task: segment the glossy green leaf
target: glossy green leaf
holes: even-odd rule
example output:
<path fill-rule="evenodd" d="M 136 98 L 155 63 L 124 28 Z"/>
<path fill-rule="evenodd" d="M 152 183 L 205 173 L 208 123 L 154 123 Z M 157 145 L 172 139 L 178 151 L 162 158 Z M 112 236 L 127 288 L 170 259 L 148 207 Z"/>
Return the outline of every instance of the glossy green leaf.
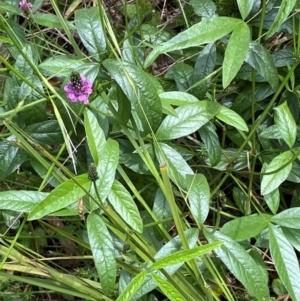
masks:
<path fill-rule="evenodd" d="M 271 222 L 275 223 L 279 225 L 284 226 L 289 228 L 300 229 L 300 218 L 299 220 L 300 214 L 300 207 L 296 207 L 294 208 L 290 208 L 283 211 L 277 214 L 272 217 Z"/>
<path fill-rule="evenodd" d="M 131 298 L 134 294 L 140 287 L 144 281 L 147 274 L 147 271 L 142 271 L 135 277 L 130 282 L 119 296 L 116 301 L 127 301 L 131 299 Z"/>
<path fill-rule="evenodd" d="M 151 275 L 154 280 L 159 287 L 167 298 L 171 301 L 187 301 L 169 282 L 164 279 L 153 273 Z"/>
<path fill-rule="evenodd" d="M 99 124 L 96 117 L 90 110 L 86 109 L 85 108 L 84 115 L 84 122 L 85 130 L 90 151 L 94 161 L 95 165 L 97 166 L 99 162 L 99 159 L 102 155 L 103 151 L 105 147 L 106 141 L 104 133 Z"/>
<path fill-rule="evenodd" d="M 160 143 L 155 147 L 156 155 L 160 164 L 166 163 L 168 170 L 168 174 L 170 178 L 175 184 L 180 186 L 182 188 L 187 187 L 186 178 L 186 177 L 189 173 L 190 175 L 194 174 L 193 170 L 190 167 L 186 162 L 184 158 L 175 149 L 168 145 L 163 143 Z"/>
<path fill-rule="evenodd" d="M 113 292 L 116 280 L 117 269 L 115 255 L 115 251 L 112 239 L 110 234 L 106 226 L 101 217 L 92 213 L 88 215 L 87 222 L 87 229 L 89 241 L 95 264 L 100 279 L 101 287 L 105 294 L 109 294 Z"/>
<path fill-rule="evenodd" d="M 240 69 L 246 57 L 249 48 L 250 42 L 250 30 L 249 26 L 245 23 L 241 23 L 239 26 L 234 29 L 231 36 L 225 51 L 225 55 L 223 65 L 223 70 L 222 74 L 224 79 L 222 80 L 224 89 L 228 86 L 235 77 L 237 73 Z"/>
<path fill-rule="evenodd" d="M 156 261 L 151 265 L 150 269 L 153 270 L 162 269 L 167 267 L 181 262 L 185 262 L 193 259 L 199 256 L 201 256 L 209 252 L 222 245 L 222 242 L 211 242 L 213 243 L 205 244 L 205 245 L 186 250 L 179 251 L 175 253 L 171 254 Z"/>
<path fill-rule="evenodd" d="M 0 141 L 0 181 L 4 179 L 10 174 L 16 170 L 23 162 L 27 160 L 28 156 L 23 150 L 16 146 L 14 142 L 13 143 L 14 137 L 10 137 L 6 140 Z"/>
<path fill-rule="evenodd" d="M 292 300 L 299 301 L 300 299 L 300 284 L 299 280 L 300 278 L 300 274 L 299 263 L 297 257 L 293 248 L 289 242 L 280 230 L 271 224 L 269 224 L 269 240 L 271 256 L 273 260 L 276 269 L 280 278 L 284 284 L 292 299 Z"/>
<path fill-rule="evenodd" d="M 35 13 L 33 16 L 34 22 L 39 25 L 44 26 L 48 28 L 61 29 L 63 29 L 63 25 L 61 24 L 60 20 L 57 15 L 52 14 L 49 12 L 45 13 Z M 64 21 L 69 29 L 71 30 L 75 30 L 76 28 L 72 23 L 66 20 L 64 20 Z"/>
<path fill-rule="evenodd" d="M 106 49 L 106 41 L 102 26 L 101 19 L 98 7 L 94 7 L 92 8 L 87 8 L 79 9 L 75 10 L 75 20 L 76 28 L 83 44 L 90 54 L 99 60 L 103 56 Z"/>
<path fill-rule="evenodd" d="M 219 241 L 223 242 L 223 245 L 213 250 L 227 267 L 230 272 L 240 281 L 251 296 L 255 296 L 259 300 L 269 300 L 269 295 L 268 280 L 265 275 L 261 273 L 260 269 L 252 257 L 236 242 L 227 236 L 219 232 L 213 234 L 205 231 L 205 235 L 209 242 Z"/>
<path fill-rule="evenodd" d="M 210 43 L 204 47 L 204 49 L 200 52 L 198 56 L 195 64 L 193 73 L 189 81 L 191 86 L 194 85 L 196 86 L 191 90 L 191 94 L 192 93 L 201 99 L 205 98 L 205 94 L 208 90 L 211 79 L 203 79 L 208 76 L 214 71 L 216 64 L 216 47 L 215 43 Z"/>
<path fill-rule="evenodd" d="M 271 27 L 267 33 L 265 38 L 267 39 L 274 35 L 277 31 L 279 31 L 281 25 L 285 22 L 289 15 L 292 11 L 297 1 L 298 0 L 282 0 L 280 4 L 278 12 Z"/>
<path fill-rule="evenodd" d="M 214 125 L 212 122 L 208 122 L 208 123 L 201 127 L 198 132 L 205 146 L 209 160 L 210 166 L 214 166 L 220 162 L 222 153 L 219 138 Z"/>
<path fill-rule="evenodd" d="M 277 187 L 276 189 L 267 194 L 264 195 L 264 198 L 266 203 L 273 214 L 276 214 L 280 203 L 280 195 L 279 190 Z"/>
<path fill-rule="evenodd" d="M 160 46 L 154 49 L 147 58 L 144 64 L 145 68 L 149 67 L 158 56 L 160 54 L 176 50 L 184 49 L 192 47 L 199 46 L 203 44 L 212 43 L 216 41 L 226 35 L 230 33 L 236 27 L 244 22 L 236 18 L 224 17 L 213 17 L 215 18 L 206 19 L 192 26 L 186 30 L 178 34 L 174 37 Z"/>
<path fill-rule="evenodd" d="M 239 10 L 244 21 L 246 18 L 249 14 L 250 13 L 254 3 L 254 0 L 237 0 L 237 5 L 238 3 Z"/>
<path fill-rule="evenodd" d="M 278 81 L 277 70 L 273 61 L 271 54 L 260 44 L 256 42 L 252 42 L 245 60 L 250 65 L 268 82 L 274 91 L 277 89 L 278 85 Z"/>
<path fill-rule="evenodd" d="M 28 212 L 32 210 L 34 206 L 40 202 L 47 197 L 49 193 L 35 191 L 21 190 L 11 190 L 9 191 L 4 191 L 0 192 L 0 209 L 3 210 L 11 210 L 19 212 Z"/>
<path fill-rule="evenodd" d="M 216 8 L 216 7 L 215 3 L 211 0 L 202 0 L 200 1 L 196 0 L 190 0 L 190 4 L 191 4 L 194 10 L 195 14 L 202 17 L 202 19 L 206 19 L 211 18 L 215 16 Z"/>
<path fill-rule="evenodd" d="M 225 123 L 234 127 L 239 130 L 248 132 L 248 127 L 245 121 L 234 111 L 222 105 L 219 111 L 216 115 L 216 119 L 217 118 Z"/>
<path fill-rule="evenodd" d="M 122 64 L 116 60 L 105 60 L 103 64 L 121 88 L 131 103 L 133 117 L 138 128 L 145 135 L 156 129 L 161 121 L 162 113 L 162 105 L 157 92 L 153 87 L 156 87 L 156 83 L 154 78 L 137 66 L 132 64 L 123 62 Z"/>
<path fill-rule="evenodd" d="M 58 122 L 55 120 L 48 120 L 44 121 L 32 124 L 25 128 L 25 132 L 26 132 L 37 142 L 43 144 L 50 144 L 48 145 L 63 143 L 63 138 Z"/>
<path fill-rule="evenodd" d="M 182 249 L 182 243 L 179 237 L 180 236 L 176 236 L 163 246 L 154 257 L 155 260 L 159 260 L 159 259 L 174 253 Z M 153 280 L 150 274 L 148 274 L 142 286 L 137 292 L 134 296 L 133 300 L 137 300 L 142 296 L 151 291 L 157 286 Z M 198 229 L 192 228 L 185 231 L 184 232 L 187 241 L 190 249 L 194 247 L 198 239 L 199 233 Z M 173 275 L 183 264 L 182 262 L 166 267 L 165 270 L 169 275 Z M 162 276 L 161 272 L 157 271 L 158 274 Z"/>
<path fill-rule="evenodd" d="M 178 116 L 179 117 L 170 116 L 166 116 L 166 117 L 161 124 L 156 133 L 156 138 L 159 140 L 170 140 L 182 137 L 190 134 L 196 131 L 200 128 L 216 115 L 220 109 L 221 106 L 217 103 L 208 101 L 200 101 L 197 103 L 190 104 L 183 106 L 179 107 L 175 110 Z"/>
<path fill-rule="evenodd" d="M 124 220 L 131 228 L 142 234 L 143 228 L 143 223 L 137 207 L 130 194 L 122 184 L 116 180 L 115 180 L 113 184 L 110 192 L 108 196 L 108 200 L 115 210 Z"/>
<path fill-rule="evenodd" d="M 282 184 L 288 176 L 292 168 L 292 163 L 291 161 L 294 155 L 292 151 L 286 151 L 279 155 L 274 158 L 267 167 L 265 171 L 265 173 L 272 173 L 267 175 L 263 175 L 261 183 L 261 194 L 263 195 L 267 194 L 271 192 L 280 186 L 281 182 Z"/>
<path fill-rule="evenodd" d="M 118 142 L 110 138 L 106 142 L 103 152 L 100 154 L 98 154 L 99 162 L 97 166 L 98 178 L 96 182 L 96 186 L 102 202 L 104 202 L 108 195 L 114 182 L 115 178 L 116 169 L 118 164 L 119 156 L 119 147 Z"/>
<path fill-rule="evenodd" d="M 195 220 L 201 225 L 205 222 L 209 212 L 210 194 L 210 188 L 204 175 L 202 174 L 197 174 L 195 175 L 187 175 L 188 194 L 187 195 L 189 202 L 190 206 L 190 210 Z"/>
<path fill-rule="evenodd" d="M 37 204 L 28 215 L 28 220 L 34 220 L 39 219 L 43 217 L 48 214 L 50 214 L 56 211 L 66 207 L 75 202 L 80 198 L 84 196 L 87 193 L 77 184 L 80 184 L 84 189 L 88 191 L 91 185 L 91 181 L 88 178 L 88 174 L 84 174 L 74 177 L 77 183 L 71 179 L 63 183 L 49 193 L 49 195 L 42 201 Z"/>
<path fill-rule="evenodd" d="M 263 230 L 263 229 L 267 228 L 268 222 L 271 218 L 271 216 L 262 214 L 254 214 L 247 216 L 239 217 L 228 222 L 221 228 L 220 233 L 226 235 L 236 241 L 241 241 L 250 239 L 260 234 Z"/>
<path fill-rule="evenodd" d="M 158 95 L 163 103 L 169 104 L 177 106 L 182 106 L 191 103 L 195 103 L 199 101 L 196 97 L 188 93 L 179 91 L 172 91 L 168 92 L 164 92 Z"/>
<path fill-rule="evenodd" d="M 295 120 L 291 113 L 286 101 L 280 105 L 278 107 L 274 108 L 275 113 L 274 118 L 275 124 L 276 124 L 283 139 L 287 144 L 290 148 L 292 148 L 295 142 L 297 133 L 297 128 Z"/>

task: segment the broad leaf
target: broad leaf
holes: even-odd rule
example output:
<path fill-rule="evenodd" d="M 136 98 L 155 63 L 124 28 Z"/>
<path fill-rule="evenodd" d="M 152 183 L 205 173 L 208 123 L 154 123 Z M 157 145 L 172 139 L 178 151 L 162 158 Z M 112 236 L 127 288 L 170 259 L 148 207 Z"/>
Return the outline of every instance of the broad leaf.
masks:
<path fill-rule="evenodd" d="M 115 211 L 119 214 L 130 227 L 140 233 L 142 233 L 143 227 L 143 223 L 141 218 L 137 207 L 130 194 L 122 184 L 116 180 L 115 180 L 112 187 L 108 197 L 110 204 L 114 207 Z"/>
<path fill-rule="evenodd" d="M 268 300 L 269 296 L 268 280 L 265 275 L 261 273 L 260 269 L 252 257 L 237 243 L 233 240 L 227 236 L 217 232 L 213 234 L 205 231 L 205 235 L 209 242 L 222 241 L 223 245 L 213 250 L 227 267 L 230 272 L 240 281 L 251 296 L 255 296 L 259 300 Z"/>
<path fill-rule="evenodd" d="M 32 15 L 33 17 L 33 19 L 36 24 L 44 26 L 48 28 L 61 29 L 63 29 L 63 25 L 61 24 L 60 20 L 57 15 L 52 14 L 49 12 L 45 13 L 36 13 Z M 74 30 L 77 28 L 70 22 L 66 20 L 64 20 L 64 21 L 69 29 Z"/>
<path fill-rule="evenodd" d="M 107 60 L 102 63 L 118 84 L 131 103 L 133 117 L 138 128 L 145 135 L 156 129 L 161 121 L 162 113 L 162 105 L 155 87 L 157 86 L 154 78 L 145 72 L 140 67 L 124 62 L 121 64 L 116 60 Z"/>
<path fill-rule="evenodd" d="M 66 207 L 75 202 L 80 198 L 83 197 L 90 188 L 92 182 L 88 178 L 88 174 L 84 174 L 77 176 L 65 182 L 50 192 L 50 194 L 42 201 L 36 205 L 28 215 L 28 220 L 34 220 L 39 219 L 43 217 L 48 214 L 50 214 L 56 211 Z"/>
<path fill-rule="evenodd" d="M 287 209 L 277 214 L 272 217 L 271 222 L 275 223 L 279 225 L 284 226 L 289 228 L 300 229 L 300 218 L 299 220 L 300 212 L 300 207 L 295 207 L 297 208 L 293 208 Z"/>
<path fill-rule="evenodd" d="M 256 214 L 247 216 L 239 217 L 228 222 L 224 225 L 220 231 L 220 233 L 224 234 L 236 241 L 240 241 L 247 240 L 251 238 L 255 237 L 261 233 L 267 226 L 268 222 L 271 218 L 271 216 L 260 214 L 262 215 Z"/>
<path fill-rule="evenodd" d="M 108 195 L 114 182 L 115 178 L 116 169 L 118 164 L 119 156 L 119 147 L 118 142 L 110 138 L 106 142 L 104 149 L 102 153 L 98 153 L 99 162 L 97 166 L 98 180 L 96 181 L 96 185 L 100 197 L 102 202 L 104 202 Z"/>
<path fill-rule="evenodd" d="M 115 252 L 112 239 L 110 234 L 105 224 L 102 220 L 100 216 L 94 214 L 90 214 L 87 219 L 87 229 L 89 241 L 91 249 L 95 263 L 96 268 L 99 276 L 102 289 L 106 294 L 110 294 L 114 289 L 116 278 L 116 272 L 117 268 L 116 265 Z"/>
<path fill-rule="evenodd" d="M 241 23 L 240 26 L 236 27 L 233 31 L 225 51 L 225 55 L 223 65 L 223 88 L 225 89 L 235 77 L 237 73 L 242 65 L 246 57 L 249 48 L 250 40 L 250 31 L 249 26 L 245 23 Z"/>
<path fill-rule="evenodd" d="M 156 133 L 156 138 L 159 140 L 170 140 L 185 136 L 190 134 L 196 131 L 200 128 L 216 115 L 220 109 L 221 106 L 217 103 L 208 101 L 199 101 L 201 102 L 186 105 L 179 107 L 175 110 L 178 117 L 170 116 L 166 116 L 166 117 L 161 124 Z"/>
<path fill-rule="evenodd" d="M 239 130 L 248 132 L 248 127 L 245 121 L 234 111 L 224 106 L 221 106 L 219 111 L 216 115 L 216 119 L 217 118 L 225 123 L 234 127 Z"/>
<path fill-rule="evenodd" d="M 193 216 L 197 222 L 201 225 L 205 222 L 209 212 L 210 194 L 210 188 L 204 175 L 201 174 L 197 174 L 193 176 L 191 175 L 187 175 L 188 188 L 188 192 L 187 196 L 189 201 L 190 206 L 190 210 Z"/>
<path fill-rule="evenodd" d="M 176 50 L 184 49 L 196 46 L 199 46 L 203 44 L 212 43 L 226 35 L 230 33 L 236 27 L 244 22 L 236 18 L 224 17 L 213 17 L 215 18 L 206 19 L 192 26 L 188 29 L 178 34 L 173 38 L 160 46 L 154 49 L 147 58 L 144 64 L 145 68 L 149 67 L 157 57 L 160 54 Z"/>
<path fill-rule="evenodd" d="M 265 38 L 268 39 L 278 31 L 279 31 L 280 27 L 286 20 L 289 15 L 292 11 L 297 1 L 298 0 L 282 0 L 280 4 L 278 13 L 271 27 L 267 33 Z"/>
<path fill-rule="evenodd" d="M 106 49 L 106 41 L 102 26 L 101 19 L 99 14 L 99 10 L 98 6 L 93 8 L 87 8 L 75 10 L 75 20 L 76 28 L 81 39 L 84 45 L 89 52 L 94 57 L 99 60 L 103 56 Z"/>
<path fill-rule="evenodd" d="M 300 284 L 299 280 L 300 278 L 300 274 L 299 263 L 297 257 L 293 248 L 288 241 L 281 231 L 271 224 L 269 224 L 269 236 L 271 257 L 272 257 L 275 267 L 280 277 L 290 295 L 292 300 L 299 301 L 300 299 Z"/>
<path fill-rule="evenodd" d="M 97 166 L 99 162 L 99 159 L 102 155 L 106 142 L 104 133 L 99 124 L 96 117 L 91 111 L 86 109 L 84 112 L 84 122 L 87 139 L 88 145 L 95 164 Z"/>
<path fill-rule="evenodd" d="M 214 17 L 216 11 L 216 7 L 215 3 L 211 0 L 200 0 L 202 1 L 194 0 L 190 0 L 190 4 L 191 4 L 194 10 L 195 14 L 202 17 L 202 19 L 206 19 Z"/>
<path fill-rule="evenodd" d="M 293 229 L 282 227 L 281 228 L 286 238 L 293 247 L 299 252 L 300 252 L 300 230 L 298 229 Z"/>
<path fill-rule="evenodd" d="M 19 212 L 28 212 L 32 210 L 34 206 L 40 202 L 47 197 L 48 193 L 35 191 L 21 190 L 9 190 L 11 191 L 6 191 L 0 192 L 0 209 L 3 210 L 11 210 Z"/>
<path fill-rule="evenodd" d="M 250 45 L 250 48 L 245 60 L 250 65 L 268 82 L 274 91 L 277 89 L 278 85 L 277 69 L 276 68 L 271 55 L 262 45 L 256 42 L 252 42 Z"/>
<path fill-rule="evenodd" d="M 292 148 L 295 142 L 297 133 L 297 128 L 295 120 L 291 113 L 286 101 L 280 105 L 278 107 L 274 108 L 275 112 L 274 120 L 284 141 L 285 141 L 290 148 Z"/>
<path fill-rule="evenodd" d="M 249 14 L 250 13 L 254 3 L 254 0 L 237 0 L 237 5 L 238 3 L 239 10 L 244 21 L 246 18 Z"/>
<path fill-rule="evenodd" d="M 269 193 L 264 195 L 264 198 L 266 203 L 273 214 L 276 214 L 280 203 L 280 195 L 279 190 L 277 187 L 276 189 Z"/>
<path fill-rule="evenodd" d="M 116 301 L 127 301 L 131 299 L 131 298 L 134 294 L 140 287 L 144 281 L 147 273 L 145 270 L 141 272 L 135 277 L 130 282 L 119 296 Z"/>
<path fill-rule="evenodd" d="M 265 171 L 265 173 L 270 173 L 272 174 L 263 175 L 261 183 L 261 191 L 262 195 L 268 194 L 274 190 L 279 187 L 279 185 L 285 181 L 289 174 L 292 168 L 292 161 L 291 161 L 294 156 L 293 152 L 289 151 L 286 151 L 279 155 L 274 158 L 267 167 Z"/>

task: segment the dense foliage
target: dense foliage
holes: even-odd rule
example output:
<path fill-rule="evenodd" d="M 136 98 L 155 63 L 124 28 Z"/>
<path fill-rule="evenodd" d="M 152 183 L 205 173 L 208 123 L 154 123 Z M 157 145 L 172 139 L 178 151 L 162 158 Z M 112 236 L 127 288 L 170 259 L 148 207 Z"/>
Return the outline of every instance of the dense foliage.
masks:
<path fill-rule="evenodd" d="M 300 246 L 300 140 L 299 122 L 300 0 L 167 1 L 68 1 L 62 4 L 54 0 L 44 1 L 6 0 L 0 3 L 0 138 L 0 207 L 1 211 L 0 254 L 0 295 L 3 300 L 56 300 L 156 301 L 249 300 L 300 300 L 300 274 L 298 253 Z"/>

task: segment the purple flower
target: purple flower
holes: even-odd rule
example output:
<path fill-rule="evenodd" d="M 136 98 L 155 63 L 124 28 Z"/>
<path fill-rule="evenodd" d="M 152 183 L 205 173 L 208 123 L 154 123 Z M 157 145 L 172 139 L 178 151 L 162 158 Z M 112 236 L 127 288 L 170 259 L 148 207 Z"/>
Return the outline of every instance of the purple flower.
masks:
<path fill-rule="evenodd" d="M 68 92 L 67 93 L 67 97 L 73 102 L 80 101 L 84 103 L 84 104 L 88 104 L 89 102 L 88 97 L 92 92 L 92 86 L 93 84 L 87 80 L 85 76 L 81 75 L 77 72 L 72 72 L 69 83 L 64 87 L 64 91 Z"/>
<path fill-rule="evenodd" d="M 30 2 L 25 1 L 27 0 L 22 0 L 19 2 L 19 6 L 22 10 L 26 11 L 32 8 L 33 6 L 34 5 Z"/>

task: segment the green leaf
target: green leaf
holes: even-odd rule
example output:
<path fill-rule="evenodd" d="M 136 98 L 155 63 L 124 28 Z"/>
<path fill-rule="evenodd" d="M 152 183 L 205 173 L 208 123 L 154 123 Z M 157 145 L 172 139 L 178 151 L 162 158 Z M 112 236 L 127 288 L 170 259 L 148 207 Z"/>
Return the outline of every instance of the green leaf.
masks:
<path fill-rule="evenodd" d="M 186 301 L 186 300 L 170 283 L 164 279 L 153 273 L 151 275 L 154 280 L 159 287 L 167 298 L 171 301 Z"/>
<path fill-rule="evenodd" d="M 116 278 L 116 272 L 117 268 L 116 265 L 115 252 L 112 239 L 110 234 L 106 226 L 101 217 L 92 213 L 88 215 L 87 222 L 87 229 L 89 241 L 91 249 L 95 263 L 96 268 L 99 276 L 102 289 L 106 295 L 112 293 L 114 289 Z"/>
<path fill-rule="evenodd" d="M 163 223 L 163 224 L 166 229 L 170 228 L 172 221 L 172 212 L 169 204 L 165 196 L 160 188 L 158 188 L 155 195 L 153 206 L 152 210 L 155 215 L 159 221 L 160 220 L 168 219 L 170 220 Z"/>
<path fill-rule="evenodd" d="M 194 96 L 185 92 L 175 91 L 172 91 L 168 92 L 164 92 L 160 94 L 159 93 L 160 100 L 161 98 L 162 103 L 169 104 L 177 106 L 182 106 L 191 103 L 197 103 L 199 100 Z"/>
<path fill-rule="evenodd" d="M 95 58 L 99 60 L 103 57 L 106 50 L 106 41 L 101 22 L 101 18 L 99 14 L 99 7 L 94 7 L 92 8 L 87 8 L 75 10 L 75 20 L 76 28 L 81 39 L 85 47 L 91 55 Z"/>
<path fill-rule="evenodd" d="M 272 217 L 271 222 L 275 223 L 279 225 L 284 226 L 289 228 L 300 229 L 300 218 L 299 220 L 300 212 L 300 207 L 297 207 L 293 208 L 287 209 L 277 214 Z"/>
<path fill-rule="evenodd" d="M 263 175 L 261 183 L 261 194 L 263 195 L 267 194 L 271 192 L 280 186 L 280 184 L 284 182 L 288 176 L 292 168 L 292 163 L 291 161 L 294 156 L 293 152 L 289 151 L 286 151 L 279 155 L 274 158 L 273 159 L 267 167 L 265 171 L 265 173 L 272 173 L 267 175 Z M 287 163 L 290 162 L 289 164 Z"/>
<path fill-rule="evenodd" d="M 36 191 L 20 190 L 14 191 L 16 190 L 9 190 L 11 191 L 6 191 L 0 192 L 0 209 L 3 210 L 11 210 L 19 212 L 28 212 L 32 210 L 34 206 L 44 199 L 46 198 L 49 193 L 40 192 Z"/>
<path fill-rule="evenodd" d="M 178 34 L 173 38 L 166 42 L 160 46 L 154 49 L 146 59 L 144 65 L 145 68 L 149 67 L 153 62 L 160 54 L 176 50 L 179 50 L 202 45 L 203 44 L 212 43 L 216 41 L 224 36 L 228 34 L 235 28 L 244 22 L 236 18 L 224 17 L 213 17 L 215 18 L 206 19 L 192 26 L 188 29 Z"/>
<path fill-rule="evenodd" d="M 105 147 L 106 141 L 104 133 L 99 124 L 96 117 L 95 116 L 90 110 L 86 109 L 85 108 L 84 115 L 84 122 L 85 130 L 90 151 L 94 161 L 95 165 L 97 166 L 99 162 L 99 158 L 101 157 Z"/>
<path fill-rule="evenodd" d="M 201 127 L 198 132 L 205 146 L 209 160 L 211 166 L 214 166 L 220 162 L 222 153 L 218 135 L 216 132 L 216 128 L 212 122 L 208 122 L 208 123 Z"/>
<path fill-rule="evenodd" d="M 223 88 L 225 89 L 235 77 L 237 73 L 242 65 L 246 57 L 247 53 L 249 49 L 250 39 L 250 31 L 249 27 L 246 23 L 242 23 L 234 29 L 231 36 L 225 51 L 225 55 L 223 65 L 223 73 L 222 71 L 223 77 Z"/>
<path fill-rule="evenodd" d="M 280 203 L 280 195 L 279 190 L 277 187 L 276 189 L 267 194 L 264 195 L 264 198 L 266 203 L 273 214 L 276 214 L 277 211 Z"/>
<path fill-rule="evenodd" d="M 214 242 L 212 243 L 206 244 L 202 246 L 196 247 L 192 249 L 183 250 L 169 255 L 158 260 L 151 265 L 150 268 L 152 270 L 162 269 L 167 267 L 181 262 L 185 262 L 193 259 L 199 256 L 201 256 L 209 252 L 222 245 L 222 242 Z"/>
<path fill-rule="evenodd" d="M 220 109 L 221 106 L 217 103 L 208 101 L 200 101 L 197 103 L 190 104 L 183 106 L 179 107 L 175 110 L 178 116 L 179 117 L 170 116 L 166 116 L 166 117 L 161 124 L 156 133 L 157 140 L 170 140 L 179 138 L 190 134 L 196 131 L 200 128 L 216 115 Z"/>
<path fill-rule="evenodd" d="M 4 179 L 10 174 L 16 170 L 23 162 L 27 160 L 27 154 L 23 150 L 16 146 L 14 142 L 13 143 L 14 137 L 10 137 L 6 140 L 0 141 L 0 181 Z"/>
<path fill-rule="evenodd" d="M 63 138 L 58 122 L 55 120 L 47 120 L 45 121 L 44 121 L 32 124 L 25 128 L 25 132 L 29 134 L 33 139 L 39 143 L 44 144 L 50 144 L 48 145 L 63 143 Z"/>
<path fill-rule="evenodd" d="M 106 142 L 103 152 L 100 154 L 98 154 L 99 158 L 99 162 L 97 166 L 98 179 L 96 182 L 96 186 L 98 190 L 102 202 L 104 202 L 108 195 L 114 182 L 115 178 L 116 169 L 118 164 L 119 156 L 119 147 L 118 142 L 110 138 Z"/>
<path fill-rule="evenodd" d="M 227 236 L 219 232 L 212 234 L 206 231 L 205 230 L 205 235 L 209 242 L 222 241 L 223 245 L 213 250 L 227 267 L 230 272 L 240 281 L 251 296 L 255 296 L 259 300 L 268 300 L 269 296 L 268 281 L 267 277 L 263 274 L 261 272 L 259 267 L 251 256 L 236 242 Z"/>
<path fill-rule="evenodd" d="M 210 188 L 204 175 L 200 174 L 194 175 L 187 175 L 188 189 L 188 195 L 187 195 L 190 205 L 190 209 L 193 216 L 197 222 L 201 225 L 205 222 L 209 212 L 210 194 Z"/>
<path fill-rule="evenodd" d="M 155 260 L 157 260 L 164 257 L 174 253 L 182 249 L 182 243 L 179 237 L 180 236 L 176 236 L 163 246 L 154 257 Z M 150 274 L 148 274 L 142 286 L 137 292 L 134 296 L 133 300 L 137 300 L 142 296 L 151 291 L 157 286 L 153 280 Z M 194 247 L 198 239 L 199 233 L 198 229 L 194 228 L 193 229 L 189 229 L 184 232 L 187 241 L 190 249 Z M 166 267 L 165 270 L 169 275 L 173 275 L 183 264 L 182 262 Z M 157 271 L 158 274 L 162 276 L 161 272 Z"/>
<path fill-rule="evenodd" d="M 127 301 L 131 299 L 131 298 L 134 294 L 140 287 L 144 281 L 147 274 L 147 271 L 143 270 L 145 271 L 140 272 L 137 276 L 132 279 L 130 283 L 126 286 L 125 290 L 120 294 L 116 301 Z"/>
<path fill-rule="evenodd" d="M 155 90 L 156 84 L 155 79 L 139 67 L 128 63 L 123 62 L 122 64 L 116 60 L 106 60 L 102 63 L 111 74 L 130 101 L 131 103 L 133 117 L 139 130 L 145 135 L 151 133 L 151 131 L 156 129 L 161 121 L 162 113 L 162 105 L 156 89 Z"/>
<path fill-rule="evenodd" d="M 251 238 L 255 237 L 261 233 L 267 226 L 268 222 L 271 218 L 271 216 L 264 214 L 255 214 L 247 216 L 239 217 L 226 223 L 219 232 L 226 235 L 236 241 L 240 241 L 247 240 Z"/>
<path fill-rule="evenodd" d="M 279 7 L 279 10 L 273 23 L 271 27 L 267 33 L 265 38 L 267 39 L 274 35 L 278 30 L 279 32 L 280 27 L 286 20 L 289 15 L 292 11 L 297 1 L 298 0 L 282 0 Z"/>
<path fill-rule="evenodd" d="M 193 73 L 189 81 L 191 86 L 195 84 L 197 85 L 190 91 L 195 95 L 201 99 L 206 96 L 205 95 L 208 89 L 211 79 L 204 79 L 208 76 L 215 70 L 216 62 L 216 47 L 215 43 L 211 43 L 206 45 L 204 49 L 198 54 L 197 60 L 195 64 Z"/>
<path fill-rule="evenodd" d="M 219 111 L 216 115 L 216 119 L 217 118 L 225 123 L 234 127 L 239 130 L 248 132 L 248 127 L 245 121 L 234 111 L 224 106 L 221 106 Z"/>
<path fill-rule="evenodd" d="M 215 16 L 216 8 L 216 7 L 215 3 L 211 0 L 202 0 L 200 1 L 196 0 L 190 0 L 190 4 L 191 4 L 194 10 L 195 14 L 202 17 L 202 19 L 206 19 L 211 18 Z"/>
<path fill-rule="evenodd" d="M 195 173 L 193 171 L 190 167 L 186 162 L 182 156 L 173 148 L 166 144 L 162 143 L 157 143 L 159 144 L 155 146 L 156 155 L 160 164 L 166 163 L 168 168 L 168 174 L 171 180 L 177 185 L 183 189 L 187 190 L 186 176 L 189 174 L 191 175 Z"/>
<path fill-rule="evenodd" d="M 276 269 L 281 279 L 290 295 L 292 300 L 299 301 L 300 299 L 300 281 L 299 283 L 300 276 L 299 263 L 297 257 L 293 248 L 288 241 L 281 231 L 271 224 L 269 224 L 269 240 L 271 256 L 273 260 Z"/>
<path fill-rule="evenodd" d="M 265 78 L 265 79 L 270 85 L 275 92 L 278 86 L 278 81 L 277 70 L 273 61 L 271 54 L 260 44 L 256 42 L 252 42 L 250 45 L 249 51 L 246 57 L 246 62 L 254 68 L 259 74 Z"/>
<path fill-rule="evenodd" d="M 275 112 L 274 120 L 280 132 L 283 139 L 291 149 L 294 144 L 296 139 L 297 131 L 297 126 L 294 118 L 287 104 L 287 102 L 285 102 L 278 106 L 278 107 L 274 108 Z"/>
<path fill-rule="evenodd" d="M 299 252 L 300 250 L 300 231 L 297 229 L 293 229 L 282 227 L 281 228 L 286 238 L 293 247 Z"/>
<path fill-rule="evenodd" d="M 254 3 L 254 0 L 237 0 L 237 5 L 238 3 L 239 10 L 244 21 L 246 18 L 249 14 L 250 13 Z"/>
<path fill-rule="evenodd" d="M 39 219 L 43 217 L 48 214 L 50 214 L 56 211 L 66 207 L 75 202 L 80 198 L 84 196 L 87 193 L 81 188 L 82 186 L 85 190 L 89 190 L 92 182 L 88 178 L 88 174 L 82 174 L 71 179 L 58 186 L 58 187 L 51 191 L 49 195 L 42 201 L 36 205 L 28 215 L 28 220 L 34 220 Z M 76 180 L 76 184 L 74 180 Z"/>
<path fill-rule="evenodd" d="M 22 14 L 22 10 L 18 7 L 15 5 L 9 3 L 1 2 L 0 3 L 0 12 L 14 14 L 20 15 Z"/>
<path fill-rule="evenodd" d="M 143 228 L 143 223 L 141 218 L 137 207 L 131 196 L 124 186 L 119 182 L 115 180 L 108 196 L 109 201 L 116 211 L 131 228 L 142 234 Z"/>
<path fill-rule="evenodd" d="M 49 13 L 36 13 L 33 15 L 34 22 L 40 25 L 44 26 L 48 28 L 61 29 L 63 29 L 63 25 L 61 24 L 60 20 L 56 15 Z M 64 21 L 69 29 L 71 30 L 75 30 L 76 28 L 72 23 L 66 20 L 64 20 Z"/>

